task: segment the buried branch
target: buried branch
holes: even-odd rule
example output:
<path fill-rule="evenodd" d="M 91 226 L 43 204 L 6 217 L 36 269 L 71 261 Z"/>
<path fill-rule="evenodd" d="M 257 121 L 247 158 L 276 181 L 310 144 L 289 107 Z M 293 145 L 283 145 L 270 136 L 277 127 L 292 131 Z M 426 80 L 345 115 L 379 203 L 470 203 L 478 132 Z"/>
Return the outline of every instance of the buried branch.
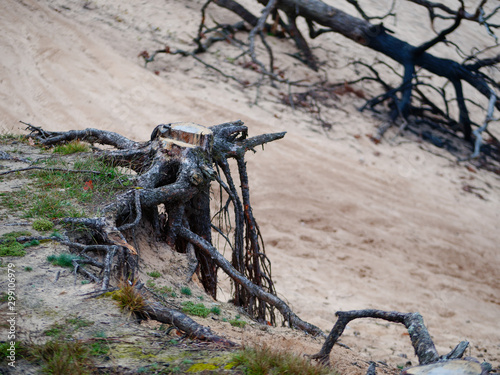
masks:
<path fill-rule="evenodd" d="M 442 360 L 448 360 L 460 358 L 462 357 L 468 345 L 468 342 L 461 342 L 453 351 L 446 355 L 440 357 L 435 347 L 432 339 L 425 325 L 422 317 L 418 312 L 412 313 L 404 313 L 392 311 L 385 311 L 370 309 L 364 310 L 340 311 L 335 313 L 338 319 L 319 352 L 309 357 L 325 365 L 329 365 L 329 356 L 332 349 L 350 322 L 356 319 L 363 318 L 371 318 L 382 319 L 391 322 L 399 323 L 404 325 L 408 331 L 411 341 L 420 365 L 427 365 Z"/>

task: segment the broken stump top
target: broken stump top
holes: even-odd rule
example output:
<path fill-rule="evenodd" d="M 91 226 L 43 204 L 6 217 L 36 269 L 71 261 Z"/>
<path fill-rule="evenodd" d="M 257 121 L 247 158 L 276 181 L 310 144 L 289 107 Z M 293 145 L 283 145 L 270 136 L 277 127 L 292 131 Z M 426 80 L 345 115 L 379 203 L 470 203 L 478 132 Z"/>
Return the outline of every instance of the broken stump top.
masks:
<path fill-rule="evenodd" d="M 183 148 L 194 148 L 198 147 L 206 151 L 210 150 L 212 146 L 213 133 L 210 129 L 201 125 L 191 122 L 179 122 L 177 123 L 163 124 L 158 126 L 152 134 L 152 138 L 160 137 L 163 148 L 170 150 L 173 145 Z"/>

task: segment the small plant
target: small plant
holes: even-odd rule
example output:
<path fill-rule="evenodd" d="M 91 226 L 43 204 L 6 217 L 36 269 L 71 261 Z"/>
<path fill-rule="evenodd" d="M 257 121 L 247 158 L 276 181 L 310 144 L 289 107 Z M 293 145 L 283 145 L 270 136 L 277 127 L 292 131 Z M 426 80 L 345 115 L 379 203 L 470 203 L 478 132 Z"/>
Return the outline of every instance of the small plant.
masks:
<path fill-rule="evenodd" d="M 149 276 L 154 278 L 158 278 L 162 276 L 160 272 L 156 271 L 150 271 L 152 272 L 148 272 L 147 275 L 149 275 Z"/>
<path fill-rule="evenodd" d="M 53 229 L 54 228 L 54 224 L 53 222 L 46 219 L 38 219 L 34 221 L 32 225 L 33 229 L 37 230 L 38 231 L 48 231 Z"/>
<path fill-rule="evenodd" d="M 231 325 L 232 326 L 240 328 L 244 328 L 246 326 L 247 322 L 243 321 L 238 318 L 237 319 L 229 320 L 229 322 Z"/>
<path fill-rule="evenodd" d="M 90 344 L 90 354 L 93 356 L 104 356 L 108 354 L 110 349 L 110 348 L 106 340 L 102 339 L 100 339 Z"/>
<path fill-rule="evenodd" d="M 64 341 L 49 341 L 43 345 L 33 347 L 30 351 L 32 356 L 37 360 L 42 362 L 42 373 L 61 375 L 66 374 L 79 375 L 90 374 L 93 367 L 92 361 L 90 357 L 91 353 L 88 347 L 80 342 Z"/>
<path fill-rule="evenodd" d="M 87 327 L 92 325 L 95 323 L 93 322 L 77 316 L 78 317 L 73 318 L 70 318 L 66 319 L 66 323 L 73 326 L 75 330 L 83 327 Z"/>
<path fill-rule="evenodd" d="M 44 335 L 46 336 L 53 337 L 58 337 L 62 335 L 65 327 L 61 324 L 54 324 L 48 329 L 44 331 Z"/>
<path fill-rule="evenodd" d="M 112 294 L 112 298 L 116 301 L 121 310 L 129 310 L 130 314 L 135 313 L 140 313 L 144 311 L 145 306 L 145 302 L 143 298 L 140 294 L 135 288 L 135 283 L 131 285 L 127 282 L 123 282 L 120 286 L 120 289 Z"/>
<path fill-rule="evenodd" d="M 39 217 L 50 219 L 68 217 L 82 217 L 84 214 L 82 210 L 78 210 L 68 199 L 64 199 L 60 194 L 55 194 L 52 192 L 36 194 L 33 198 L 33 206 L 27 210 L 26 218 Z"/>
<path fill-rule="evenodd" d="M 53 152 L 65 155 L 81 152 L 86 152 L 90 151 L 90 150 L 89 146 L 77 140 L 75 140 L 63 145 L 59 145 L 55 147 L 54 146 Z"/>
<path fill-rule="evenodd" d="M 210 312 L 210 310 L 204 306 L 205 305 L 201 303 L 195 304 L 191 301 L 187 301 L 182 303 L 182 311 L 191 315 L 199 316 L 204 318 L 208 316 Z"/>
<path fill-rule="evenodd" d="M 255 375 L 278 374 L 303 375 L 332 375 L 337 373 L 326 367 L 315 365 L 306 359 L 287 351 L 277 351 L 267 346 L 253 348 L 247 347 L 242 350 L 237 352 L 233 357 L 233 363 L 243 369 L 244 374 Z"/>
<path fill-rule="evenodd" d="M 63 254 L 55 255 L 51 255 L 47 257 L 47 261 L 48 261 L 54 265 L 64 267 L 73 268 L 73 260 L 78 259 L 79 259 L 79 257 L 73 254 L 67 253 L 61 253 Z"/>
<path fill-rule="evenodd" d="M 99 338 L 106 338 L 107 336 L 106 332 L 104 331 L 98 331 L 100 332 L 96 332 L 94 335 L 94 337 Z"/>
<path fill-rule="evenodd" d="M 182 287 L 181 290 L 181 294 L 188 296 L 191 296 L 192 294 L 192 292 L 190 288 L 188 287 Z"/>
<path fill-rule="evenodd" d="M 1 362 L 10 354 L 8 354 L 10 349 L 11 351 L 11 345 L 9 340 L 8 342 L 4 342 L 0 343 L 0 362 Z M 21 355 L 21 352 L 24 352 L 24 349 L 19 342 L 16 341 L 14 345 L 15 351 L 16 351 L 16 355 Z"/>
<path fill-rule="evenodd" d="M 8 297 L 9 297 L 7 293 L 3 292 L 0 295 L 0 303 L 3 303 L 8 301 Z"/>
<path fill-rule="evenodd" d="M 29 266 L 25 266 L 24 269 L 25 271 L 30 272 L 34 269 L 33 268 Z"/>
<path fill-rule="evenodd" d="M 219 306 L 213 306 L 210 310 L 210 312 L 216 315 L 220 315 L 221 314 L 221 310 Z"/>
<path fill-rule="evenodd" d="M 91 282 L 88 280 L 82 280 L 81 283 L 83 285 L 89 284 Z"/>

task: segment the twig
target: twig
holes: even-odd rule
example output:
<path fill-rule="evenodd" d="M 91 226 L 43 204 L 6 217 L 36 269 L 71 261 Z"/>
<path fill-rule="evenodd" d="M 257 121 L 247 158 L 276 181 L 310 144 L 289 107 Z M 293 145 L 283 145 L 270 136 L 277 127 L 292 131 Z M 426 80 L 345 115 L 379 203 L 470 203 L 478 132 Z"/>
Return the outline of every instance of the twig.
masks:
<path fill-rule="evenodd" d="M 111 174 L 110 173 L 102 172 L 91 170 L 76 170 L 60 168 L 48 168 L 35 166 L 31 166 L 29 167 L 28 167 L 2 172 L 1 171 L 0 175 L 4 175 L 12 173 L 21 172 L 31 170 L 40 170 L 49 172 L 60 171 L 62 172 L 77 173 L 102 174 L 105 174 L 111 176 Z"/>

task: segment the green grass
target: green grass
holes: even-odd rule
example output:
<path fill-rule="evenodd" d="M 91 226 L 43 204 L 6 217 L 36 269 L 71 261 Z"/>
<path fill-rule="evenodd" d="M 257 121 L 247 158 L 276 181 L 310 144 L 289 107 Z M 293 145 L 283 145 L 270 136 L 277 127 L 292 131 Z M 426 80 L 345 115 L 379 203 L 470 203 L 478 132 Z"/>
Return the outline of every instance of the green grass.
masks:
<path fill-rule="evenodd" d="M 158 278 L 162 276 L 160 272 L 156 271 L 150 271 L 152 272 L 148 272 L 147 275 L 149 275 L 149 276 L 154 278 Z"/>
<path fill-rule="evenodd" d="M 82 209 L 79 209 L 72 204 L 70 200 L 64 199 L 60 193 L 53 194 L 49 192 L 44 192 L 34 195 L 32 205 L 26 212 L 25 217 L 29 218 L 40 217 L 50 219 L 54 219 L 68 217 L 83 217 L 84 213 Z"/>
<path fill-rule="evenodd" d="M 45 336 L 53 337 L 59 339 L 66 339 L 71 337 L 78 329 L 91 326 L 95 323 L 93 322 L 77 316 L 68 318 L 62 323 L 55 323 L 48 329 L 43 332 Z"/>
<path fill-rule="evenodd" d="M 232 360 L 238 368 L 242 370 L 244 374 L 249 375 L 284 374 L 295 375 L 332 375 L 337 373 L 331 369 L 314 364 L 302 357 L 296 355 L 288 351 L 278 351 L 266 346 L 252 348 L 246 346 L 243 350 L 236 352 Z"/>
<path fill-rule="evenodd" d="M 232 326 L 236 327 L 243 328 L 246 326 L 247 322 L 243 321 L 238 318 L 237 319 L 229 320 L 229 322 Z"/>
<path fill-rule="evenodd" d="M 66 319 L 66 323 L 71 325 L 75 328 L 73 329 L 78 329 L 83 327 L 87 327 L 92 325 L 95 323 L 92 321 L 90 321 L 83 318 L 76 316 L 78 317 L 70 318 Z"/>
<path fill-rule="evenodd" d="M 0 303 L 3 303 L 8 301 L 8 297 L 9 297 L 7 293 L 3 292 L 0 295 Z"/>
<path fill-rule="evenodd" d="M 75 375 L 84 375 L 93 373 L 93 365 L 91 357 L 91 349 L 86 345 L 77 341 L 65 341 L 53 340 L 41 345 L 32 347 L 30 351 L 32 357 L 42 365 L 42 373 L 58 375 L 68 374 Z"/>
<path fill-rule="evenodd" d="M 64 331 L 64 326 L 60 324 L 54 324 L 48 329 L 43 332 L 45 336 L 54 337 L 58 337 L 62 335 Z"/>
<path fill-rule="evenodd" d="M 204 304 L 200 303 L 196 304 L 190 301 L 187 301 L 182 303 L 182 311 L 185 313 L 196 316 L 204 317 L 204 318 L 208 316 L 210 314 L 211 310 L 207 308 Z"/>
<path fill-rule="evenodd" d="M 219 306 L 213 306 L 210 310 L 210 312 L 216 315 L 220 315 L 221 314 L 221 310 Z"/>
<path fill-rule="evenodd" d="M 9 354 L 8 350 L 11 348 L 10 341 L 6 342 L 1 342 L 0 345 L 0 362 L 3 362 L 4 360 Z M 20 343 L 16 341 L 14 345 L 15 350 L 16 352 L 16 356 L 20 357 L 20 354 L 25 351 L 24 350 Z"/>
<path fill-rule="evenodd" d="M 166 286 L 159 287 L 156 284 L 153 280 L 147 280 L 146 282 L 146 286 L 151 289 L 155 292 L 164 296 L 165 297 L 177 297 L 177 294 L 173 291 L 172 287 Z"/>
<path fill-rule="evenodd" d="M 110 350 L 110 347 L 105 339 L 100 339 L 95 341 L 89 345 L 90 349 L 90 354 L 93 356 L 104 356 L 108 354 Z"/>
<path fill-rule="evenodd" d="M 47 261 L 53 264 L 53 265 L 70 268 L 73 268 L 73 260 L 78 259 L 79 257 L 73 254 L 67 253 L 62 253 L 58 255 L 51 255 L 47 257 Z"/>
<path fill-rule="evenodd" d="M 188 287 L 182 287 L 181 290 L 181 294 L 188 296 L 191 296 L 192 294 L 192 292 L 190 288 Z"/>
<path fill-rule="evenodd" d="M 50 220 L 55 218 L 88 216 L 89 214 L 84 211 L 83 206 L 95 207 L 115 196 L 117 192 L 125 189 L 132 184 L 127 177 L 116 168 L 93 156 L 82 157 L 71 164 L 56 156 L 43 160 L 37 165 L 48 169 L 28 172 L 22 175 L 31 179 L 31 183 L 20 190 L 4 195 L 0 195 L 0 205 L 10 210 L 20 212 L 24 218 L 37 218 Z M 48 222 L 35 224 L 41 228 L 36 230 L 50 230 Z M 56 170 L 50 168 L 74 170 L 83 172 L 72 172 Z"/>
<path fill-rule="evenodd" d="M 88 152 L 90 151 L 90 147 L 86 144 L 79 141 L 80 140 L 76 140 L 70 142 L 66 144 L 60 145 L 54 147 L 53 152 L 65 155 L 81 152 Z"/>

